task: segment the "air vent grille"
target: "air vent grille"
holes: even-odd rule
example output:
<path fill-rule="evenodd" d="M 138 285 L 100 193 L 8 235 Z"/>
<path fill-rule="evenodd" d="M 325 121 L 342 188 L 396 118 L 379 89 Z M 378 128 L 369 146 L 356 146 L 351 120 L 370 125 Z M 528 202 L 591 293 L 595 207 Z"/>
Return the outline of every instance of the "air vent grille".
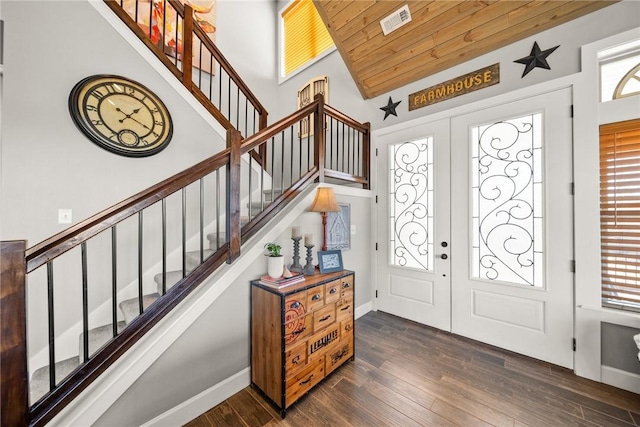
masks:
<path fill-rule="evenodd" d="M 385 36 L 411 21 L 411 15 L 409 10 L 408 5 L 404 5 L 404 6 L 382 20 L 380 22 L 383 32 Z"/>

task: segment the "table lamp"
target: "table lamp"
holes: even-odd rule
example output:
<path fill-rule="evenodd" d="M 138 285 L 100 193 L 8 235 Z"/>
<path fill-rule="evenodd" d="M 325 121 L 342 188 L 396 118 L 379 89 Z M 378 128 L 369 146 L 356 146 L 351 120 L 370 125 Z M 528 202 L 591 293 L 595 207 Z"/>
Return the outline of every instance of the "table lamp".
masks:
<path fill-rule="evenodd" d="M 326 234 L 327 222 L 327 212 L 338 212 L 341 210 L 337 202 L 332 188 L 324 187 L 318 187 L 315 198 L 309 211 L 316 212 L 320 212 L 322 216 L 323 237 L 322 252 L 327 250 Z"/>

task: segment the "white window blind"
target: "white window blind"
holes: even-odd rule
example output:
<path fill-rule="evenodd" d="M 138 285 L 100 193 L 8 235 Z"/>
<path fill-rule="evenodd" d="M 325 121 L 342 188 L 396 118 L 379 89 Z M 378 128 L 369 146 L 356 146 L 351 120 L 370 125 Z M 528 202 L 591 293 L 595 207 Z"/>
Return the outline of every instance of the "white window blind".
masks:
<path fill-rule="evenodd" d="M 603 306 L 640 311 L 640 119 L 604 125 L 600 126 L 600 201 L 601 235 L 602 292 Z"/>

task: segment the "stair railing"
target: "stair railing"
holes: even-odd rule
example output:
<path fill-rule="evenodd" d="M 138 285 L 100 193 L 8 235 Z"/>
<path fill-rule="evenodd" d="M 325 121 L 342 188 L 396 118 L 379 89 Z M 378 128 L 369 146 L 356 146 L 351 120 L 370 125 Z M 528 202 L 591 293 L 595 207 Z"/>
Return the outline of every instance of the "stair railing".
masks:
<path fill-rule="evenodd" d="M 1 334 L 0 365 L 1 424 L 16 426 L 46 424 L 200 284 L 225 262 L 231 263 L 239 257 L 241 245 L 279 212 L 305 187 L 315 181 L 324 182 L 326 177 L 369 187 L 369 125 L 359 123 L 326 105 L 319 94 L 311 105 L 244 140 L 237 130 L 228 130 L 227 149 L 111 207 L 28 249 L 25 241 L 2 242 L 0 259 L 2 290 L 0 297 Z M 48 388 L 41 397 L 30 390 L 28 344 L 37 341 L 37 321 L 30 322 L 27 332 L 27 282 L 31 294 L 38 294 L 28 304 L 38 304 L 38 298 L 46 301 L 43 351 L 47 352 Z M 56 373 L 57 347 L 56 321 L 60 312 L 67 314 L 75 311 L 77 315 L 81 340 L 79 366 L 68 375 Z M 91 302 L 95 294 L 107 294 L 108 313 L 98 320 L 107 323 L 112 337 L 100 348 L 91 348 L 89 340 L 90 329 L 96 321 Z M 133 299 L 136 316 L 123 327 L 118 307 L 125 298 Z M 148 270 L 155 269 L 158 294 L 153 301 L 148 301 Z M 264 151 L 268 171 L 250 166 L 256 160 L 249 154 L 257 150 Z M 344 162 L 335 162 L 325 151 L 327 137 L 337 152 L 344 153 Z M 79 267 L 71 288 L 62 280 L 74 264 Z M 314 124 L 314 132 L 300 133 L 301 121 L 309 116 Z M 209 249 L 203 249 L 208 231 L 215 235 Z M 254 194 L 268 195 L 268 200 L 255 204 Z M 60 286 L 73 290 L 60 299 Z M 75 293 L 80 295 L 77 307 L 70 301 Z M 195 253 L 195 264 L 189 265 L 187 257 Z M 277 178 L 267 180 L 267 173 Z"/>
<path fill-rule="evenodd" d="M 105 0 L 105 2 L 122 21 L 137 35 L 158 58 L 183 84 L 194 96 L 222 125 L 226 129 L 237 129 L 244 138 L 266 127 L 268 114 L 266 110 L 215 45 L 202 27 L 195 21 L 192 7 L 177 0 Z"/>

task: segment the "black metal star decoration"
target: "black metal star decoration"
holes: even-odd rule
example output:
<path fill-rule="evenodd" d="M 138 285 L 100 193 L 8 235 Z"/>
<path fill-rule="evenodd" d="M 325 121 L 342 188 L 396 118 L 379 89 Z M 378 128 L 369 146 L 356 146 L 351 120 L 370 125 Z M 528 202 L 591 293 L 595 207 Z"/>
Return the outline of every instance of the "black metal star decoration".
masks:
<path fill-rule="evenodd" d="M 525 76 L 536 67 L 542 68 L 550 70 L 551 69 L 546 59 L 549 55 L 555 51 L 560 45 L 554 47 L 543 51 L 538 47 L 540 46 L 535 41 L 533 47 L 529 56 L 516 60 L 513 62 L 524 64 L 526 65 L 523 73 L 521 79 Z"/>
<path fill-rule="evenodd" d="M 394 102 L 396 103 L 393 102 L 391 97 L 390 96 L 387 105 L 383 107 L 380 107 L 381 110 L 385 111 L 385 115 L 383 119 L 384 121 L 389 115 L 393 115 L 397 117 L 396 108 L 401 102 L 402 101 Z"/>

